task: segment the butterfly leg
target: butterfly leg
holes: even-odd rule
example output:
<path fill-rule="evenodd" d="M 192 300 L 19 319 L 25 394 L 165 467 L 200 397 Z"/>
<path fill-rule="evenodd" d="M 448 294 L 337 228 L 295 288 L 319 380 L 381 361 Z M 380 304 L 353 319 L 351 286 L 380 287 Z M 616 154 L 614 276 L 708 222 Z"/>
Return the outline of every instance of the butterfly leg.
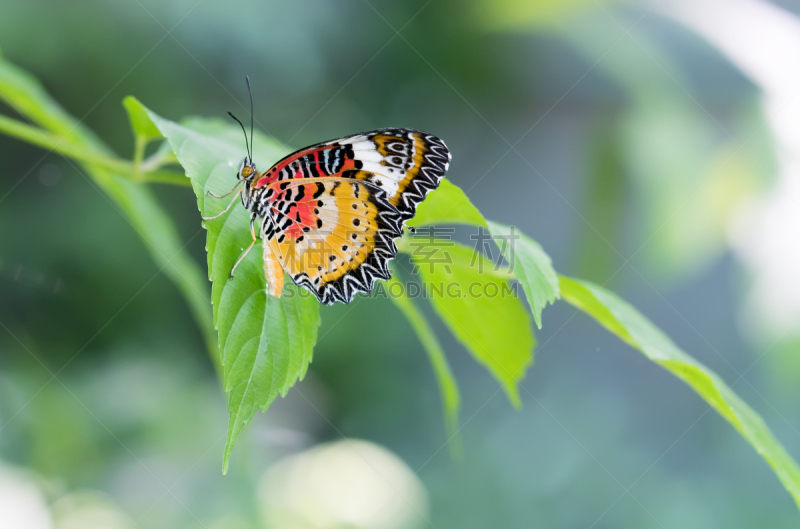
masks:
<path fill-rule="evenodd" d="M 216 219 L 220 217 L 229 211 L 231 207 L 232 207 L 238 196 L 242 191 L 242 189 L 239 189 L 234 197 L 228 205 L 223 211 L 216 215 L 211 217 L 200 217 L 204 220 L 212 220 Z"/>
<path fill-rule="evenodd" d="M 248 247 L 238 259 L 231 270 L 230 277 L 233 278 L 235 270 L 242 261 L 253 247 L 256 241 L 256 236 L 254 228 L 254 224 L 255 218 L 252 218 L 250 224 L 252 239 L 251 243 Z"/>
<path fill-rule="evenodd" d="M 238 186 L 242 181 L 239 181 L 230 191 L 222 195 L 217 195 L 211 191 L 207 191 L 207 194 L 212 197 L 218 199 L 224 198 L 234 192 Z"/>

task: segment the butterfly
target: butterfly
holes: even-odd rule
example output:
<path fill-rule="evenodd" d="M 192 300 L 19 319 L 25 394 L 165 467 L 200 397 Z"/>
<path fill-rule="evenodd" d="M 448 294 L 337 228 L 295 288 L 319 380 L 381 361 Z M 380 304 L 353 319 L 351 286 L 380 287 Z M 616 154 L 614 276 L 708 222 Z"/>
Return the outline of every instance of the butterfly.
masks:
<path fill-rule="evenodd" d="M 389 262 L 397 253 L 395 240 L 403 234 L 404 223 L 414 216 L 417 207 L 432 190 L 436 189 L 448 170 L 451 156 L 444 142 L 432 134 L 408 128 L 382 128 L 315 144 L 288 155 L 260 174 L 252 158 L 252 110 L 251 106 L 251 132 L 247 154 L 237 172 L 237 184 L 230 192 L 215 198 L 227 196 L 243 184 L 222 214 L 203 219 L 212 220 L 226 213 L 241 194 L 241 203 L 250 212 L 252 243 L 232 267 L 231 278 L 238 265 L 260 238 L 262 242 L 263 266 L 269 295 L 281 297 L 285 271 L 294 283 L 309 290 L 322 304 L 350 303 L 357 292 L 370 292 L 376 281 L 390 279 Z M 229 113 L 241 125 L 247 143 L 247 134 L 242 122 Z"/>

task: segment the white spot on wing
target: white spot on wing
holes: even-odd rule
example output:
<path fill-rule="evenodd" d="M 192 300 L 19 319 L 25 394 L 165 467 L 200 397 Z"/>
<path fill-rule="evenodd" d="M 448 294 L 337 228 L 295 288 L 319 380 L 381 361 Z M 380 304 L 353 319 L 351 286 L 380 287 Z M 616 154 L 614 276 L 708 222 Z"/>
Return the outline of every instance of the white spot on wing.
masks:
<path fill-rule="evenodd" d="M 395 182 L 400 182 L 406 176 L 405 171 L 397 169 L 393 171 L 389 171 L 390 167 L 384 166 L 379 163 L 373 162 L 363 162 L 364 164 L 362 170 L 384 176 L 389 179 Z"/>
<path fill-rule="evenodd" d="M 399 186 L 397 182 L 386 176 L 376 174 L 372 179 L 372 181 L 376 186 L 380 180 L 381 183 L 380 188 L 385 190 L 391 197 L 398 192 Z"/>
<path fill-rule="evenodd" d="M 368 151 L 359 151 L 357 155 L 356 154 L 356 159 L 360 160 L 363 162 L 379 162 L 385 158 L 376 150 Z"/>
<path fill-rule="evenodd" d="M 363 137 L 357 139 L 362 141 L 356 141 L 355 137 L 353 143 L 351 143 L 352 149 L 355 151 L 376 151 L 377 147 L 374 142 Z"/>

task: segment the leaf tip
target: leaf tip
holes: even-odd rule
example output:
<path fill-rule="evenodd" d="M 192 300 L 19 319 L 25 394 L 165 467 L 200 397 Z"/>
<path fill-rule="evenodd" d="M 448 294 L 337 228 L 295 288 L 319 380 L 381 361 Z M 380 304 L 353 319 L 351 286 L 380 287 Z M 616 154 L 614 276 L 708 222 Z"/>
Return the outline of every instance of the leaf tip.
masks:
<path fill-rule="evenodd" d="M 134 96 L 128 95 L 123 98 L 122 103 L 128 115 L 130 124 L 135 136 L 142 136 L 148 140 L 162 138 L 163 136 L 153 120 L 147 108 Z"/>
<path fill-rule="evenodd" d="M 516 384 L 512 382 L 512 383 L 506 385 L 505 390 L 510 403 L 515 410 L 522 410 L 522 403 Z"/>
<path fill-rule="evenodd" d="M 543 308 L 536 310 L 537 309 L 532 310 L 533 314 L 534 321 L 538 330 L 542 330 L 542 314 L 544 306 Z"/>
<path fill-rule="evenodd" d="M 241 430 L 245 423 L 237 420 L 238 419 L 237 415 L 232 414 L 229 419 L 228 432 L 223 454 L 223 466 L 222 471 L 223 475 L 226 475 L 228 471 L 231 457 L 235 442 Z"/>

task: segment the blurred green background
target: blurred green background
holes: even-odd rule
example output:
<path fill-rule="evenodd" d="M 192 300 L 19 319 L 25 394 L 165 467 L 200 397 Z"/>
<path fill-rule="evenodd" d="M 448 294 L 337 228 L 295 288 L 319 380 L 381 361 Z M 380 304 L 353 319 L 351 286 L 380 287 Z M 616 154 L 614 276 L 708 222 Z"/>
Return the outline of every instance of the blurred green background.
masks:
<path fill-rule="evenodd" d="M 56 99 L 125 157 L 132 153 L 132 138 L 120 100 L 130 93 L 164 117 L 247 115 L 246 74 L 251 75 L 258 127 L 292 148 L 376 127 L 401 126 L 428 130 L 444 139 L 454 154 L 449 176 L 487 217 L 518 226 L 541 243 L 559 271 L 603 283 L 629 300 L 684 348 L 720 374 L 764 418 L 795 459 L 800 458 L 800 299 L 798 241 L 800 226 L 799 118 L 800 66 L 800 7 L 795 3 L 751 0 L 687 2 L 425 0 L 169 1 L 4 1 L 0 18 L 0 48 L 5 57 L 36 75 Z M 533 369 L 524 382 L 523 410 L 512 409 L 494 381 L 437 322 L 437 329 L 462 389 L 463 460 L 453 460 L 447 445 L 437 387 L 425 354 L 405 320 L 388 300 L 366 300 L 324 309 L 320 339 L 307 379 L 253 421 L 238 442 L 228 476 L 220 474 L 227 417 L 226 403 L 197 326 L 177 289 L 160 273 L 128 222 L 73 164 L 26 144 L 0 136 L 0 360 L 0 522 L 14 528 L 95 528 L 429 527 L 709 528 L 798 527 L 798 510 L 763 460 L 692 391 L 563 303 L 546 309 Z M 157 186 L 158 197 L 174 218 L 198 263 L 206 263 L 196 203 L 189 189 Z M 351 457 L 355 438 L 371 462 Z M 777 54 L 769 50 L 772 40 L 783 42 Z"/>

